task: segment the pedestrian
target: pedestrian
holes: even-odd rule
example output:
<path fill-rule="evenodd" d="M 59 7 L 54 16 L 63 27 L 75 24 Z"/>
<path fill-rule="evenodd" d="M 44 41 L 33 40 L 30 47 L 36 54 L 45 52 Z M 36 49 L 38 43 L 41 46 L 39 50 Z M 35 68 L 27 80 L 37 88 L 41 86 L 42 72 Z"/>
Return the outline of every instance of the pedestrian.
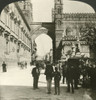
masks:
<path fill-rule="evenodd" d="M 7 72 L 7 67 L 5 66 L 7 66 L 4 60 L 2 66 L 2 71 L 5 72 Z"/>
<path fill-rule="evenodd" d="M 73 85 L 74 77 L 74 72 L 75 74 L 74 66 L 68 66 L 67 69 L 66 77 L 67 81 L 67 92 L 70 92 L 70 86 L 71 84 L 72 92 L 73 94 L 74 92 L 74 83 Z"/>
<path fill-rule="evenodd" d="M 36 89 L 38 89 L 38 82 L 40 74 L 40 72 L 39 68 L 38 63 L 35 64 L 37 65 L 33 68 L 31 73 L 33 77 L 33 87 L 34 91 Z"/>
<path fill-rule="evenodd" d="M 94 90 L 96 90 L 96 65 L 94 64 L 93 64 L 90 70 L 90 76 L 91 88 Z"/>
<path fill-rule="evenodd" d="M 75 66 L 74 71 L 75 69 L 74 74 L 74 88 L 77 89 L 78 89 L 78 87 L 80 76 L 80 71 L 79 66 Z"/>
<path fill-rule="evenodd" d="M 25 68 L 27 68 L 27 62 L 25 62 Z"/>
<path fill-rule="evenodd" d="M 63 84 L 67 81 L 65 80 L 66 78 L 66 73 L 67 67 L 66 63 L 67 62 L 63 63 L 62 68 L 62 74 L 63 78 L 62 82 Z"/>
<path fill-rule="evenodd" d="M 47 93 L 50 94 L 51 94 L 51 87 L 53 74 L 54 70 L 53 72 L 53 68 L 49 61 L 48 60 L 46 67 L 44 75 L 45 74 L 46 75 L 47 85 Z"/>
<path fill-rule="evenodd" d="M 54 95 L 58 94 L 59 96 L 60 94 L 60 83 L 61 77 L 60 72 L 59 72 L 57 67 L 55 67 L 54 78 L 55 91 L 55 94 Z"/>

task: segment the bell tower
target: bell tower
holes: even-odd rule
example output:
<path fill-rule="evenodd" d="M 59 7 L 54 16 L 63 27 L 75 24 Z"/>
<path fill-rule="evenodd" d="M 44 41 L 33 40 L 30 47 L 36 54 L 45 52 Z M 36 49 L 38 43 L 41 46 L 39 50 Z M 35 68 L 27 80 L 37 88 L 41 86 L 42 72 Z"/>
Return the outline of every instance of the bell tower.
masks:
<path fill-rule="evenodd" d="M 55 28 L 56 42 L 56 49 L 58 47 L 60 42 L 62 38 L 63 31 L 62 30 L 62 22 L 63 8 L 63 0 L 55 0 L 54 3 L 54 16 Z"/>
<path fill-rule="evenodd" d="M 61 15 L 63 12 L 63 0 L 55 0 L 55 14 L 58 15 L 56 14 Z"/>

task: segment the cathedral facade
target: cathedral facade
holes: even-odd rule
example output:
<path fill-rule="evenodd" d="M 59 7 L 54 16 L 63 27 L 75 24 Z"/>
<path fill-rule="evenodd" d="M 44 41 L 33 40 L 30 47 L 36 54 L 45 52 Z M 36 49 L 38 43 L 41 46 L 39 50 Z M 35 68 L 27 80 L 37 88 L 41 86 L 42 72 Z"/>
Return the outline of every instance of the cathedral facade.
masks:
<path fill-rule="evenodd" d="M 81 28 L 85 27 L 85 24 L 89 24 L 92 23 L 96 24 L 96 13 L 63 13 L 63 0 L 55 0 L 55 5 L 53 11 L 53 21 L 55 22 L 55 26 L 56 42 L 56 47 L 58 47 L 60 43 L 61 40 L 62 42 L 62 55 L 66 55 L 66 53 L 74 48 L 75 48 L 76 45 L 78 45 L 81 55 L 84 55 L 86 57 L 90 57 L 90 51 L 89 46 L 85 40 L 80 37 L 82 36 L 80 35 L 85 34 L 80 31 L 81 27 L 83 27 Z"/>

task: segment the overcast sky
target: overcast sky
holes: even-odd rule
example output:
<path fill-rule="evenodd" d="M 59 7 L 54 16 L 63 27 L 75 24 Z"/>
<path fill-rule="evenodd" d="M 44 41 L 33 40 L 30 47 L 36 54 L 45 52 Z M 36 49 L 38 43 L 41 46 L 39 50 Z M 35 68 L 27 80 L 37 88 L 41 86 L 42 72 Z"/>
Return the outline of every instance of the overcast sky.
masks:
<path fill-rule="evenodd" d="M 51 48 L 52 50 L 52 39 L 47 35 L 43 34 L 39 36 L 38 36 L 35 41 L 37 45 L 37 53 L 39 56 L 43 56 L 49 52 L 50 50 Z"/>
<path fill-rule="evenodd" d="M 52 8 L 54 8 L 54 0 L 31 0 L 33 5 L 33 18 L 35 22 L 45 22 L 46 21 L 47 22 L 52 21 L 52 15 L 51 17 L 52 13 Z M 63 8 L 63 12 L 66 13 L 79 13 L 77 12 L 82 13 L 91 13 L 89 12 L 93 13 L 94 11 L 92 7 L 91 7 L 87 4 L 80 2 L 69 0 L 63 0 L 63 5 L 64 3 Z"/>

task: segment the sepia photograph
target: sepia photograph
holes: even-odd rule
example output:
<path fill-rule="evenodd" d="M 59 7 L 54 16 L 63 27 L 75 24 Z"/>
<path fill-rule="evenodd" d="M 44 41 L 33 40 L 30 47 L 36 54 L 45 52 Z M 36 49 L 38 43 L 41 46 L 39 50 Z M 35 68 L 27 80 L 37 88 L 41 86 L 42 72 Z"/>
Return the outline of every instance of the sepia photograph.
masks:
<path fill-rule="evenodd" d="M 96 100 L 96 1 L 94 0 L 0 0 L 0 100 Z"/>

